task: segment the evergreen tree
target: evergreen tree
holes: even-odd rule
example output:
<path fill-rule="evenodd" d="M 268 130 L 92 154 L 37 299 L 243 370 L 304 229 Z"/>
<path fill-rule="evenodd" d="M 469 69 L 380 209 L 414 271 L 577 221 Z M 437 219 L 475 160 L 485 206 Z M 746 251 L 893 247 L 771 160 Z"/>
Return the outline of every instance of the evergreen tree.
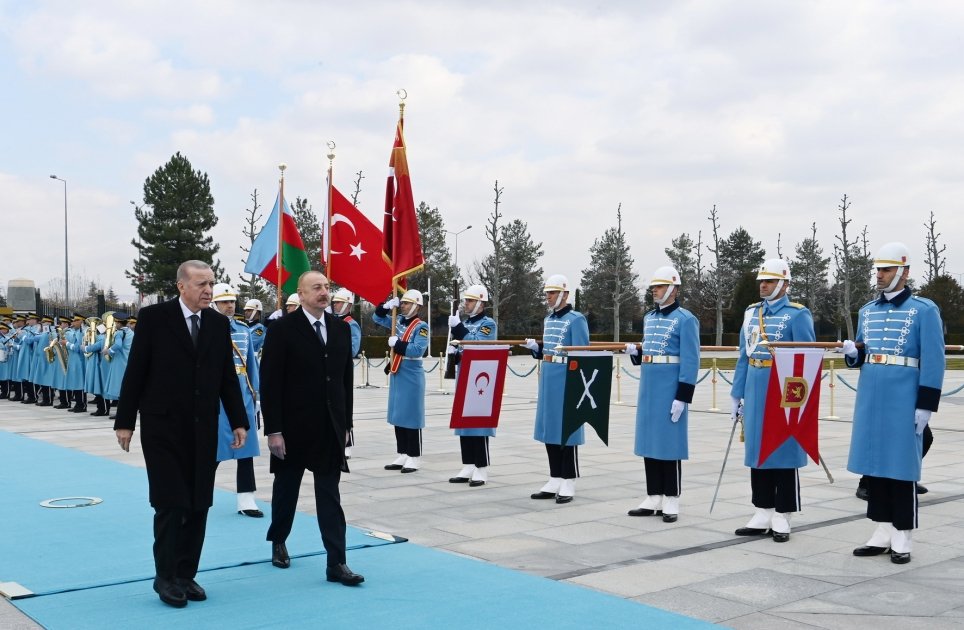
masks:
<path fill-rule="evenodd" d="M 964 328 L 964 288 L 950 275 L 940 275 L 923 285 L 918 292 L 920 296 L 929 298 L 937 304 L 940 310 L 946 333 L 960 333 Z"/>
<path fill-rule="evenodd" d="M 766 253 L 760 241 L 754 241 L 751 235 L 741 226 L 734 230 L 725 240 L 720 243 L 720 251 L 723 264 L 729 273 L 731 286 L 742 279 L 745 274 L 756 273 L 766 258 Z"/>
<path fill-rule="evenodd" d="M 702 263 L 702 235 L 699 231 L 695 243 L 688 233 L 684 233 L 672 240 L 670 248 L 663 249 L 671 264 L 680 274 L 682 284 L 680 288 L 679 299 L 701 322 L 709 322 L 713 317 L 714 298 L 710 293 L 711 282 L 705 277 L 706 273 Z M 652 304 L 650 297 L 651 293 L 647 292 L 646 303 L 647 308 Z"/>
<path fill-rule="evenodd" d="M 428 290 L 428 281 L 430 277 L 432 290 L 435 294 L 436 308 L 441 309 L 442 298 L 455 290 L 454 299 L 459 299 L 459 294 L 456 288 L 457 282 L 460 286 L 458 270 L 454 264 L 446 242 L 446 233 L 444 220 L 438 208 L 430 208 L 427 203 L 421 202 L 418 207 L 416 213 L 425 264 L 422 270 L 407 277 L 407 285 L 409 289 L 417 289 L 424 292 Z M 449 309 L 445 309 L 446 315 Z"/>
<path fill-rule="evenodd" d="M 290 205 L 296 226 L 302 239 L 311 270 L 322 271 L 321 256 L 322 239 L 321 226 L 317 216 L 314 212 L 307 198 L 296 197 L 295 201 Z"/>
<path fill-rule="evenodd" d="M 491 254 L 482 261 L 475 263 L 473 276 L 490 291 L 490 296 L 498 295 L 499 318 L 497 322 L 499 327 L 499 335 L 530 335 L 540 331 L 546 312 L 543 289 L 543 271 L 538 263 L 543 254 L 542 244 L 534 242 L 524 221 L 517 219 L 499 227 L 500 256 L 498 273 L 495 268 L 495 255 Z"/>
<path fill-rule="evenodd" d="M 634 263 L 625 233 L 621 226 L 621 209 L 617 209 L 617 226 L 606 230 L 602 236 L 596 239 L 590 249 L 590 266 L 583 270 L 580 284 L 582 292 L 581 298 L 587 309 L 584 313 L 589 321 L 590 329 L 598 332 L 611 333 L 618 342 L 620 332 L 631 331 L 633 318 L 638 316 L 642 308 L 638 283 L 639 279 L 633 268 Z"/>
<path fill-rule="evenodd" d="M 795 246 L 796 258 L 789 262 L 792 279 L 792 288 L 793 300 L 802 303 L 810 309 L 815 322 L 815 327 L 819 329 L 819 323 L 831 319 L 828 279 L 830 256 L 823 256 L 824 252 L 817 239 L 817 229 L 814 221 L 811 231 L 811 236 Z"/>
<path fill-rule="evenodd" d="M 190 161 L 178 152 L 163 166 L 146 179 L 143 188 L 145 206 L 135 208 L 135 216 L 138 221 L 138 239 L 130 241 L 138 250 L 139 254 L 133 265 L 133 271 L 124 271 L 134 286 L 140 293 L 176 296 L 176 269 L 186 260 L 200 260 L 211 265 L 218 280 L 226 279 L 218 261 L 213 258 L 220 248 L 207 233 L 216 226 L 218 220 L 214 210 L 214 203 L 207 174 L 193 170 Z"/>

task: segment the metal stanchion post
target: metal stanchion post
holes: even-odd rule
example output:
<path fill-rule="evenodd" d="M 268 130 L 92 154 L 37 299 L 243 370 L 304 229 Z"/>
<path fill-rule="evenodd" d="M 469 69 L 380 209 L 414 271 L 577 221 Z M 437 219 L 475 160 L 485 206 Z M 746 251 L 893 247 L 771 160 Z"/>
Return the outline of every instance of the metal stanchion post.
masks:
<path fill-rule="evenodd" d="M 830 359 L 829 364 L 830 374 L 829 378 L 830 398 L 830 415 L 824 417 L 824 419 L 836 420 L 840 417 L 835 415 L 835 361 Z"/>
<path fill-rule="evenodd" d="M 614 404 L 623 404 L 621 397 L 621 385 L 620 362 L 620 357 L 617 355 L 615 358 L 616 382 L 616 388 L 617 398 Z"/>
<path fill-rule="evenodd" d="M 374 388 L 379 388 L 379 386 L 372 385 L 370 382 L 370 361 L 363 350 L 360 354 L 362 364 L 364 380 L 364 384 L 356 387 L 357 388 L 365 389 Z"/>
<path fill-rule="evenodd" d="M 443 366 L 445 357 L 445 352 L 440 352 L 439 365 L 439 386 L 438 393 L 447 393 L 444 388 L 444 374 L 445 370 Z"/>
<path fill-rule="evenodd" d="M 388 365 L 389 369 L 385 371 L 386 381 L 386 387 L 388 387 L 390 383 L 390 368 L 391 364 L 390 359 L 390 353 L 386 350 L 385 359 L 387 365 Z"/>
<path fill-rule="evenodd" d="M 717 359 L 713 357 L 712 362 L 712 376 L 711 380 L 712 388 L 712 405 L 709 411 L 721 411 L 717 406 L 717 393 L 716 389 L 718 368 L 717 365 Z"/>

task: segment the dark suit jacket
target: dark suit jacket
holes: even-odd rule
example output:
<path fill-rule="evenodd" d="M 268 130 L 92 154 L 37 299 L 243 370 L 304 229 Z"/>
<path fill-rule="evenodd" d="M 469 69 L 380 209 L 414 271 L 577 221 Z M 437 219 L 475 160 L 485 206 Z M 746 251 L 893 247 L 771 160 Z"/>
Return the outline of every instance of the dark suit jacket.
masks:
<path fill-rule="evenodd" d="M 228 319 L 213 309 L 202 309 L 197 350 L 193 344 L 178 299 L 141 309 L 127 368 L 123 379 L 114 429 L 134 429 L 138 411 L 141 418 L 141 438 L 149 481 L 151 506 L 163 508 L 203 509 L 212 505 L 218 434 L 219 402 L 223 404 L 232 428 L 249 427 L 238 379 L 235 372 Z"/>
<path fill-rule="evenodd" d="M 275 321 L 267 333 L 262 351 L 260 391 L 265 434 L 282 433 L 285 439 L 286 457 L 283 461 L 271 456 L 271 472 L 284 465 L 300 466 L 316 472 L 326 472 L 339 469 L 346 470 L 344 455 L 346 431 L 352 427 L 353 370 L 350 331 L 348 324 L 329 313 L 324 314 L 327 331 L 327 343 L 324 348 L 301 308 Z"/>

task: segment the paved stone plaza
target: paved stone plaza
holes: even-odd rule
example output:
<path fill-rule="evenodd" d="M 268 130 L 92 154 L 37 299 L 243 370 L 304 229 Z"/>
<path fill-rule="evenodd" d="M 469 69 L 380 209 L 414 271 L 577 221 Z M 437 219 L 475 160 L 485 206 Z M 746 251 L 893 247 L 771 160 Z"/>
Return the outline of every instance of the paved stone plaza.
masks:
<path fill-rule="evenodd" d="M 609 448 L 587 427 L 587 444 L 579 449 L 580 473 L 575 500 L 567 506 L 528 498 L 546 481 L 548 469 L 544 447 L 531 439 L 537 386 L 535 373 L 523 378 L 509 373 L 498 437 L 492 439 L 489 483 L 476 489 L 446 481 L 461 469 L 458 442 L 448 427 L 454 381 L 440 385 L 438 369 L 428 373 L 422 469 L 411 475 L 383 470 L 394 457 L 394 433 L 385 422 L 386 379 L 380 369 L 371 369 L 371 388 L 355 389 L 355 449 L 341 490 L 348 524 L 407 537 L 414 543 L 481 559 L 516 570 L 565 581 L 734 628 L 964 628 L 964 426 L 964 391 L 944 398 L 932 422 L 936 442 L 925 460 L 923 481 L 931 492 L 921 496 L 919 528 L 910 565 L 892 565 L 888 556 L 857 558 L 850 552 L 867 540 L 874 527 L 864 517 L 865 503 L 854 497 L 857 478 L 846 470 L 854 392 L 839 380 L 834 389 L 836 419 L 822 419 L 820 447 L 835 483 L 829 483 L 822 468 L 812 464 L 801 471 L 803 511 L 795 517 L 790 543 L 778 544 L 769 539 L 745 539 L 732 535 L 751 515 L 748 471 L 742 466 L 743 448 L 736 437 L 713 514 L 709 510 L 730 430 L 728 385 L 721 379 L 717 382 L 717 411 L 712 411 L 713 388 L 709 377 L 698 384 L 690 415 L 690 460 L 683 465 L 683 489 L 679 522 L 665 525 L 660 518 L 632 518 L 625 513 L 640 502 L 644 489 L 642 460 L 632 454 L 638 367 L 628 367 L 619 380 L 622 403 L 612 405 Z M 143 467 L 138 439 L 128 455 L 118 448 L 108 420 L 0 401 L 0 429 Z M 0 628 L 38 628 L 6 601 L 0 604 Z M 260 500 L 270 500 L 271 482 L 266 455 L 256 460 Z M 234 464 L 228 463 L 219 470 L 218 487 L 233 490 Z M 509 366 L 524 375 L 535 365 L 532 359 L 516 356 Z M 947 372 L 945 393 L 963 385 L 964 372 Z M 299 509 L 314 512 L 308 476 Z M 822 416 L 831 416 L 828 378 L 822 393 Z M 856 385 L 857 372 L 838 372 L 850 385 Z M 465 595 L 473 597 L 471 576 L 466 576 Z M 364 382 L 358 367 L 355 382 Z"/>

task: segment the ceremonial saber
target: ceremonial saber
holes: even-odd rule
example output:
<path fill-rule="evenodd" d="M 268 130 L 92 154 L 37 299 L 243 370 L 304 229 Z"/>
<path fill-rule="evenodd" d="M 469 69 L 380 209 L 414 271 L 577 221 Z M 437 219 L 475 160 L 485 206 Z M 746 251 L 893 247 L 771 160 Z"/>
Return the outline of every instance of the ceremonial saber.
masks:
<path fill-rule="evenodd" d="M 742 420 L 742 414 L 739 412 L 733 423 L 726 450 L 723 462 L 714 494 L 710 505 L 709 513 L 712 513 L 715 505 L 725 469 L 728 460 L 728 456 L 731 449 L 733 437 L 734 437 L 737 424 Z"/>
<path fill-rule="evenodd" d="M 822 456 L 819 457 L 819 462 L 822 466 L 830 483 L 832 484 L 835 483 L 834 479 L 829 470 Z"/>
<path fill-rule="evenodd" d="M 455 345 L 469 346 L 472 345 L 476 346 L 491 345 L 507 345 L 511 346 L 516 345 L 522 345 L 526 342 L 523 340 L 452 340 L 450 344 Z"/>

